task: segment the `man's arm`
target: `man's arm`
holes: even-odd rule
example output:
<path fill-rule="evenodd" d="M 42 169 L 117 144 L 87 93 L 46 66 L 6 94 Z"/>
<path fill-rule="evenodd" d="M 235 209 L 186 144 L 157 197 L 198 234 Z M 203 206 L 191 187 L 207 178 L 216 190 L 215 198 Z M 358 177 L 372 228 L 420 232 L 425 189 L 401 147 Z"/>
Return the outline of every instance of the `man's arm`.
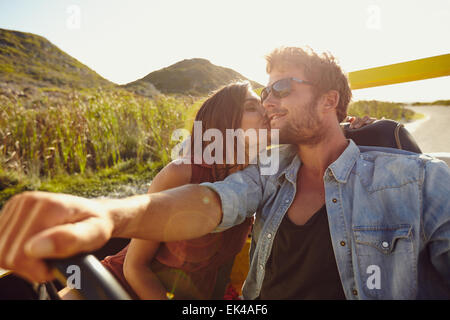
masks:
<path fill-rule="evenodd" d="M 215 230 L 221 219 L 220 201 L 216 193 L 207 187 L 196 185 L 187 185 L 158 193 L 135 196 L 123 199 L 94 200 L 69 195 L 38 192 L 26 192 L 15 196 L 5 204 L 0 217 L 0 268 L 12 270 L 31 281 L 44 282 L 54 278 L 42 259 L 47 258 L 63 258 L 82 252 L 88 252 L 100 248 L 112 237 L 122 237 L 166 241 L 196 238 Z"/>
<path fill-rule="evenodd" d="M 111 237 L 134 238 L 152 240 L 163 242 L 183 240 L 197 238 L 213 231 L 221 221 L 222 214 L 220 198 L 214 191 L 209 188 L 199 185 L 191 184 L 144 196 L 136 196 L 119 200 L 108 200 L 105 204 L 108 208 L 109 216 L 115 226 Z"/>
<path fill-rule="evenodd" d="M 41 282 L 48 281 L 54 278 L 44 262 L 43 258 L 64 258 L 78 253 L 92 251 L 101 247 L 112 237 L 136 238 L 159 241 L 173 241 L 197 238 L 215 230 L 222 220 L 222 206 L 226 212 L 222 225 L 225 228 L 238 224 L 248 216 L 254 213 L 262 200 L 263 188 L 256 165 L 231 175 L 225 181 L 217 182 L 213 186 L 187 185 L 156 193 L 136 196 L 123 199 L 87 199 L 69 195 L 38 192 L 28 192 L 15 196 L 6 203 L 0 216 L 0 268 L 9 269 L 30 280 Z"/>

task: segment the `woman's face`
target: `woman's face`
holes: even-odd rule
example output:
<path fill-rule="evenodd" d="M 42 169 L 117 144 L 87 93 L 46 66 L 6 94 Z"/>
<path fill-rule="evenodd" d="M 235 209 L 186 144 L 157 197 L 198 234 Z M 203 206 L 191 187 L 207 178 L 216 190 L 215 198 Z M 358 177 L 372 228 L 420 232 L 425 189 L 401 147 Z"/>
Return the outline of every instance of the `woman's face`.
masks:
<path fill-rule="evenodd" d="M 258 143 L 259 133 L 259 129 L 268 129 L 268 122 L 265 116 L 265 111 L 261 103 L 260 98 L 255 92 L 249 89 L 243 107 L 243 113 L 241 123 L 241 128 L 245 131 L 249 129 L 256 129 L 257 139 L 249 139 L 249 135 L 246 135 L 245 140 L 247 146 L 253 146 Z"/>
<path fill-rule="evenodd" d="M 245 131 L 249 129 L 256 129 L 254 130 L 263 129 L 267 129 L 267 124 L 264 115 L 265 112 L 260 100 L 259 96 L 253 91 L 249 89 L 243 107 L 243 114 L 241 122 L 241 128 Z"/>

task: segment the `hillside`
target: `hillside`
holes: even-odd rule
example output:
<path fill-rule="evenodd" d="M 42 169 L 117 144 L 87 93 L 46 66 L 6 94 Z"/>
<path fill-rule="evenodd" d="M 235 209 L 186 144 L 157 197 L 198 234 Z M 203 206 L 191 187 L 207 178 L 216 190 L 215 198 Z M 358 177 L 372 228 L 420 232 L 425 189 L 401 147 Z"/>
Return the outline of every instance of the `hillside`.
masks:
<path fill-rule="evenodd" d="M 92 70 L 61 50 L 46 39 L 37 35 L 15 31 L 0 29 L 0 81 L 3 85 L 8 84 L 14 87 L 19 87 L 58 88 L 77 89 L 105 87 L 112 87 L 116 85 L 103 78 Z"/>
<path fill-rule="evenodd" d="M 198 58 L 181 61 L 170 66 L 151 73 L 139 80 L 120 86 L 103 78 L 94 71 L 60 49 L 43 37 L 33 34 L 10 30 L 0 29 L 0 95 L 33 97 L 36 101 L 44 95 L 52 97 L 64 97 L 71 92 L 80 90 L 106 88 L 116 90 L 126 89 L 139 95 L 149 97 L 154 97 L 162 93 L 166 94 L 189 95 L 200 96 L 205 95 L 218 88 L 233 81 L 248 79 L 231 69 L 214 65 L 207 60 Z M 255 89 L 263 86 L 250 80 Z"/>
<path fill-rule="evenodd" d="M 234 70 L 214 65 L 206 59 L 194 58 L 196 59 L 186 59 L 165 68 L 152 72 L 143 78 L 125 85 L 123 87 L 130 89 L 147 86 L 154 86 L 156 89 L 165 94 L 185 94 L 197 96 L 207 94 L 233 81 L 242 80 L 248 80 L 243 76 Z M 253 81 L 249 80 L 254 88 L 262 87 L 261 85 Z"/>

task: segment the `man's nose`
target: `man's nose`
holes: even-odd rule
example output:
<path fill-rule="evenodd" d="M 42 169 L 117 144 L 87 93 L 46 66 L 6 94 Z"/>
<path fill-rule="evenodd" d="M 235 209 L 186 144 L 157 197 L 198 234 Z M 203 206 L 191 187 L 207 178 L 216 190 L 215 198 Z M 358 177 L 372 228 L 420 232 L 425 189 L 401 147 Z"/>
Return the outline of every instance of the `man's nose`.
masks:
<path fill-rule="evenodd" d="M 272 108 L 276 107 L 278 102 L 279 102 L 279 99 L 276 99 L 271 92 L 270 92 L 266 98 L 262 103 L 263 106 L 266 112 L 270 112 L 268 111 L 272 109 Z"/>

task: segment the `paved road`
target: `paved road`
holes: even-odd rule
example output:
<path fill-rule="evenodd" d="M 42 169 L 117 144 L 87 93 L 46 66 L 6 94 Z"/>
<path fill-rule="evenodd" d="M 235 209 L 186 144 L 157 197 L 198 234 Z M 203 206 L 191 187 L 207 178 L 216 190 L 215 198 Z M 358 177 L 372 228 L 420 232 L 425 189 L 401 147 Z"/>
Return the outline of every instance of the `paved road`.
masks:
<path fill-rule="evenodd" d="M 424 114 L 427 118 L 409 124 L 404 125 L 413 136 L 424 153 L 438 153 L 443 152 L 450 153 L 450 107 L 438 106 L 422 106 L 418 107 L 407 107 L 416 112 Z"/>

